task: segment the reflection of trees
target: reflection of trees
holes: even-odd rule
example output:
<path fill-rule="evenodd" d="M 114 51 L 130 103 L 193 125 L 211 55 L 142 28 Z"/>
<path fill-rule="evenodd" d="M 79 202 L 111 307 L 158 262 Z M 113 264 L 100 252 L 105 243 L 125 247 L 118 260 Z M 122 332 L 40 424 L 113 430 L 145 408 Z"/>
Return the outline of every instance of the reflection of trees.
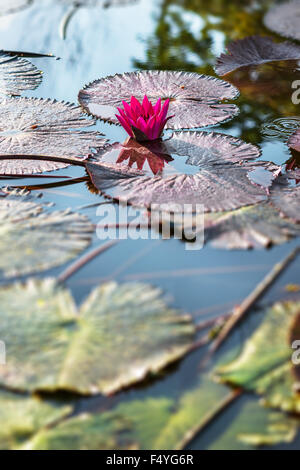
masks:
<path fill-rule="evenodd" d="M 272 1 L 268 0 L 262 0 L 258 3 L 254 0 L 236 0 L 232 2 L 224 0 L 162 0 L 154 34 L 147 41 L 146 58 L 145 62 L 134 60 L 134 67 L 143 69 L 183 70 L 214 75 L 213 66 L 223 42 L 241 38 L 254 34 L 273 34 L 264 28 L 262 18 Z M 226 76 L 226 80 L 230 81 L 240 89 L 241 95 L 238 104 L 241 109 L 241 119 L 235 119 L 234 125 L 240 129 L 240 136 L 250 142 L 257 143 L 261 141 L 260 128 L 264 122 L 282 116 L 289 116 L 297 114 L 298 108 L 291 103 L 291 80 L 299 78 L 291 73 L 278 72 L 278 68 L 269 66 L 267 70 L 263 70 L 256 73 L 252 71 L 238 71 Z M 222 127 L 228 128 L 233 124 L 231 122 Z"/>

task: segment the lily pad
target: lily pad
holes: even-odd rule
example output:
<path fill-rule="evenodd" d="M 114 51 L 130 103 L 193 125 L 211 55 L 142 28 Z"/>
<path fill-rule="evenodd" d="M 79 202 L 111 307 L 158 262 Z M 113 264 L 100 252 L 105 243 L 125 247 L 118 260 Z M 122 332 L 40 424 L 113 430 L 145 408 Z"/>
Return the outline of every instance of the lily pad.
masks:
<path fill-rule="evenodd" d="M 300 394 L 295 385 L 297 380 L 293 372 L 294 368 L 292 361 L 292 345 L 289 340 L 292 335 L 291 329 L 295 324 L 295 319 L 300 313 L 300 302 L 284 302 L 275 304 L 267 310 L 261 324 L 246 343 L 239 357 L 218 369 L 217 374 L 220 380 L 235 386 L 239 386 L 263 396 L 263 402 L 266 406 L 280 409 L 290 412 L 300 413 Z"/>
<path fill-rule="evenodd" d="M 23 91 L 36 89 L 42 81 L 42 73 L 32 64 L 26 59 L 19 57 L 8 55 L 0 50 L 0 92 L 9 95 L 20 95 Z"/>
<path fill-rule="evenodd" d="M 209 450 L 249 450 L 255 447 L 277 445 L 283 443 L 291 443 L 295 439 L 298 430 L 297 421 L 286 415 L 276 410 L 263 409 L 256 400 L 251 400 L 247 399 L 240 407 L 228 424 L 228 426 L 224 432 L 216 433 L 217 437 L 209 447 Z"/>
<path fill-rule="evenodd" d="M 222 76 L 242 67 L 246 67 L 275 61 L 296 60 L 300 60 L 300 47 L 290 42 L 277 43 L 268 37 L 256 36 L 252 36 L 231 42 L 227 47 L 227 54 L 222 54 L 217 60 L 215 69 L 217 74 Z"/>
<path fill-rule="evenodd" d="M 296 222 L 300 223 L 300 210 L 299 212 L 300 204 L 300 186 L 287 188 L 283 188 L 279 186 L 275 187 L 271 194 L 271 201 L 274 206 L 280 211 L 283 216 L 287 217 Z M 300 177 L 300 171 L 299 174 Z"/>
<path fill-rule="evenodd" d="M 24 8 L 25 8 L 31 4 L 33 0 L 1 0 L 0 3 L 0 15 L 5 15 L 7 14 L 16 12 Z"/>
<path fill-rule="evenodd" d="M 71 413 L 72 407 L 68 405 L 62 405 L 58 402 L 42 400 L 36 397 L 30 397 L 12 393 L 5 391 L 0 391 L 0 418 L 1 422 L 0 435 L 0 450 L 16 449 L 26 444 L 27 440 L 31 438 L 35 433 L 43 428 L 55 423 L 59 420 L 65 417 Z"/>
<path fill-rule="evenodd" d="M 226 388 L 205 378 L 191 391 L 184 394 L 178 401 L 171 397 L 151 397 L 144 400 L 137 400 L 127 403 L 122 403 L 110 411 L 95 415 L 85 414 L 68 420 L 51 430 L 38 433 L 26 447 L 30 449 L 93 449 L 97 450 L 114 449 L 177 449 L 186 433 L 206 419 L 207 415 L 213 412 L 230 393 Z"/>
<path fill-rule="evenodd" d="M 282 3 L 271 8 L 267 13 L 264 18 L 264 22 L 267 28 L 285 37 L 300 40 L 300 31 L 299 27 L 300 11 L 300 2 L 297 0 Z"/>
<path fill-rule="evenodd" d="M 119 404 L 115 409 L 97 414 L 84 414 L 67 420 L 52 429 L 39 432 L 27 443 L 26 448 L 32 450 L 50 450 L 54 449 L 69 450 L 104 450 L 115 449 L 148 450 L 181 449 L 184 439 L 190 432 L 201 428 L 209 418 L 221 408 L 223 403 L 230 395 L 229 390 L 205 377 L 191 390 L 186 392 L 177 400 L 170 396 L 149 397 L 143 400 L 135 400 Z M 290 442 L 294 439 L 297 429 L 296 421 L 282 413 L 261 408 L 256 401 L 241 408 L 232 418 L 228 432 L 222 435 L 219 431 L 209 448 L 226 449 L 250 449 L 258 445 L 269 445 L 284 442 Z"/>
<path fill-rule="evenodd" d="M 298 128 L 298 129 L 290 138 L 288 142 L 289 147 L 290 147 L 295 150 L 299 152 L 300 152 L 300 128 Z"/>
<path fill-rule="evenodd" d="M 66 390 L 83 394 L 105 393 L 110 394 L 120 389 L 141 381 L 149 374 L 155 374 L 169 364 L 183 357 L 192 347 L 195 330 L 190 318 L 168 308 L 161 297 L 161 291 L 144 284 L 128 284 L 118 285 L 112 282 L 104 284 L 93 291 L 78 311 L 69 291 L 59 287 L 53 278 L 41 281 L 29 280 L 25 285 L 16 284 L 0 289 L 0 301 L 2 316 L 0 327 L 0 336 L 7 346 L 7 353 L 9 360 L 5 366 L 0 366 L 0 384 L 18 390 L 33 391 L 37 390 L 48 391 Z"/>
<path fill-rule="evenodd" d="M 46 210 L 46 205 L 38 202 L 37 198 L 21 191 L 13 193 L 0 199 L 1 242 L 0 247 L 0 272 L 2 277 L 7 277 L 24 275 L 29 273 L 38 272 L 58 266 L 72 259 L 89 246 L 94 232 L 93 226 L 85 216 L 67 210 L 63 211 L 52 211 Z"/>
<path fill-rule="evenodd" d="M 85 160 L 94 148 L 103 146 L 106 141 L 100 138 L 101 134 L 95 131 L 80 130 L 86 127 L 93 125 L 94 121 L 85 118 L 81 113 L 80 108 L 72 104 L 48 99 L 24 98 L 7 98 L 0 101 L 0 155 L 32 155 L 61 156 L 67 158 L 74 157 Z M 7 174 L 17 174 L 36 173 L 64 168 L 69 165 L 50 161 L 41 161 L 36 158 L 32 160 L 0 160 L 0 173 Z"/>
<path fill-rule="evenodd" d="M 127 165 L 104 163 L 110 156 L 111 151 L 115 156 L 116 146 L 109 147 L 97 155 L 98 163 L 88 163 L 87 168 L 93 183 L 98 189 L 111 197 L 137 206 L 148 207 L 177 212 L 178 206 L 189 205 L 185 210 L 191 212 L 195 211 L 198 205 L 203 205 L 205 212 L 213 212 L 232 209 L 263 201 L 268 198 L 265 190 L 251 183 L 247 177 L 248 173 L 258 167 L 264 167 L 265 162 L 248 162 L 260 156 L 260 151 L 257 147 L 230 136 L 215 133 L 195 132 L 182 132 L 173 134 L 170 139 L 157 143 L 155 152 L 160 155 L 169 155 L 178 161 L 181 167 L 185 162 L 184 174 L 179 170 L 170 176 L 149 176 L 141 171 L 133 169 Z M 139 151 L 144 160 L 147 153 L 152 155 L 154 151 L 151 146 L 142 145 L 134 150 L 134 157 Z M 126 144 L 120 147 L 119 162 L 126 149 Z"/>
<path fill-rule="evenodd" d="M 115 117 L 116 107 L 122 106 L 122 100 L 129 102 L 132 95 L 141 101 L 146 94 L 152 103 L 156 102 L 159 98 L 170 99 L 169 114 L 175 116 L 168 121 L 166 128 L 177 129 L 203 127 L 216 124 L 230 119 L 238 113 L 238 106 L 219 102 L 221 101 L 235 99 L 239 93 L 235 87 L 228 83 L 213 77 L 193 73 L 166 71 L 143 71 L 115 75 L 94 81 L 79 92 L 79 102 L 87 112 L 106 121 L 117 124 L 118 122 Z"/>
<path fill-rule="evenodd" d="M 296 224 L 291 220 L 282 218 L 277 210 L 269 204 L 264 203 L 262 204 L 246 207 L 225 213 L 207 215 L 205 219 L 205 238 L 206 242 L 211 242 L 212 246 L 223 249 L 238 249 L 265 248 L 274 245 L 280 245 L 300 235 L 300 226 Z"/>

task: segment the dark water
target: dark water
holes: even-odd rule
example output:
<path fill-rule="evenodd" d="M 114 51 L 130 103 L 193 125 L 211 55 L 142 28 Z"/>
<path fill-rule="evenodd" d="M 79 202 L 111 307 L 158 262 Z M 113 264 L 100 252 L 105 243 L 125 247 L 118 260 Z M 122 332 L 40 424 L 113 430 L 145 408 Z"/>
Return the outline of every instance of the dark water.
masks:
<path fill-rule="evenodd" d="M 39 1 L 26 10 L 0 19 L 0 42 L 3 49 L 53 53 L 62 59 L 37 59 L 33 61 L 44 73 L 43 84 L 35 91 L 26 95 L 76 102 L 78 92 L 84 85 L 97 78 L 116 73 L 140 69 L 163 69 L 192 71 L 213 75 L 214 58 L 221 53 L 226 42 L 252 34 L 266 33 L 261 20 L 264 10 L 273 2 L 184 0 L 166 1 L 143 0 L 131 6 L 107 9 L 80 9 L 70 23 L 66 40 L 62 41 L 58 33 L 59 23 L 66 9 L 58 2 Z M 120 281 L 145 280 L 164 289 L 171 305 L 192 313 L 201 310 L 207 317 L 226 312 L 249 293 L 277 261 L 286 256 L 299 242 L 295 241 L 268 250 L 248 251 L 234 251 L 216 250 L 207 246 L 200 251 L 185 251 L 183 243 L 177 240 L 121 240 L 117 246 L 100 256 L 72 278 L 68 284 L 79 304 L 95 285 L 107 278 Z M 236 102 L 242 110 L 237 118 L 215 129 L 219 132 L 227 133 L 261 146 L 263 153 L 261 158 L 281 164 L 288 160 L 291 156 L 284 142 L 293 124 L 292 116 L 299 116 L 299 108 L 291 103 L 291 80 L 298 76 L 267 65 L 254 70 L 239 71 L 231 80 L 241 89 L 241 96 Z M 198 372 L 198 364 L 203 351 L 198 351 L 173 368 L 160 380 L 143 387 L 120 394 L 120 399 L 173 394 L 186 389 Z M 100 196 L 91 192 L 85 182 L 73 185 L 41 188 L 45 200 L 55 202 L 57 209 L 69 207 L 76 209 L 83 205 L 100 202 Z M 288 296 L 283 289 L 286 284 L 299 282 L 300 261 L 294 263 L 263 299 L 263 304 Z M 192 445 L 195 449 L 209 446 L 214 434 L 221 431 L 231 419 L 234 406 Z M 113 141 L 123 141 L 126 133 L 118 127 L 98 123 L 97 128 Z M 79 402 L 79 408 L 97 409 L 103 402 L 101 397 Z M 68 168 L 56 173 L 77 177 L 83 175 L 83 169 Z M 45 184 L 45 180 L 10 180 L 8 184 Z M 92 207 L 81 211 L 97 224 L 96 208 Z M 238 336 L 240 341 L 248 330 L 248 323 L 241 326 Z M 62 268 L 44 274 L 56 275 Z M 264 86 L 254 86 L 258 79 Z M 95 237 L 94 245 L 100 243 Z M 298 447 L 297 442 L 289 447 Z M 272 124 L 279 117 L 279 122 Z"/>

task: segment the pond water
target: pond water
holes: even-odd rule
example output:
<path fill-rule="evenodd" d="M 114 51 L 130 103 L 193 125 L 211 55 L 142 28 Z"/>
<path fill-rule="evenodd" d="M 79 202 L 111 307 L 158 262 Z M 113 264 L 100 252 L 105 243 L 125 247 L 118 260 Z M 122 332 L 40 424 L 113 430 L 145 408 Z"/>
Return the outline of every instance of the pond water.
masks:
<path fill-rule="evenodd" d="M 266 34 L 275 37 L 263 27 L 262 16 L 272 2 L 267 0 L 259 2 L 240 0 L 233 1 L 169 0 L 140 0 L 124 7 L 106 8 L 80 8 L 70 20 L 65 41 L 59 35 L 59 24 L 69 8 L 62 2 L 38 0 L 25 10 L 0 18 L 0 43 L 3 50 L 19 50 L 53 54 L 61 59 L 49 58 L 30 59 L 43 73 L 43 83 L 35 90 L 24 95 L 77 103 L 78 92 L 85 85 L 98 78 L 139 69 L 181 70 L 214 75 L 213 67 L 215 60 L 229 40 L 238 39 L 253 34 Z M 214 249 L 209 245 L 198 251 L 188 251 L 181 240 L 120 240 L 118 244 L 92 261 L 66 282 L 79 305 L 91 290 L 105 280 L 130 281 L 141 280 L 163 288 L 170 305 L 192 314 L 196 320 L 210 318 L 227 312 L 245 298 L 273 266 L 299 244 L 298 239 L 276 247 L 251 251 Z M 261 160 L 282 164 L 292 157 L 284 141 L 299 124 L 299 107 L 291 102 L 291 76 L 296 80 L 300 72 L 277 69 L 265 64 L 254 69 L 237 71 L 230 79 L 242 92 L 236 103 L 240 108 L 239 116 L 214 128 L 216 132 L 228 134 L 260 146 L 262 150 Z M 205 351 L 200 349 L 164 373 L 156 380 L 121 393 L 113 399 L 100 397 L 77 399 L 77 411 L 108 409 L 119 401 L 131 401 L 137 398 L 167 396 L 178 396 L 193 385 L 199 373 L 199 362 Z M 57 209 L 72 208 L 86 214 L 95 225 L 99 221 L 94 204 L 105 201 L 86 180 L 65 185 L 40 178 L 2 179 L 1 185 L 34 186 L 33 191 L 42 192 L 44 200 L 55 203 Z M 284 286 L 299 283 L 300 263 L 298 258 L 259 303 L 265 305 L 275 300 L 285 298 L 296 298 L 296 294 L 286 292 Z M 190 446 L 195 449 L 210 448 L 217 436 L 224 431 L 235 415 L 240 404 L 231 407 Z M 98 121 L 95 127 L 113 142 L 124 142 L 127 133 L 121 128 Z M 257 323 L 257 318 L 253 315 L 232 335 L 231 342 L 240 344 Z M 167 174 L 177 170 L 194 174 L 184 158 L 176 164 L 172 161 L 166 163 Z M 86 176 L 83 168 L 69 167 L 50 174 L 65 175 L 75 178 Z M 293 444 L 282 444 L 277 448 L 299 448 L 300 442 L 298 437 Z M 42 274 L 42 276 L 56 276 L 62 271 L 61 267 Z M 257 400 L 251 396 L 245 396 L 243 400 Z M 93 246 L 97 246 L 100 242 L 95 236 Z M 145 169 L 151 174 L 151 167 Z"/>

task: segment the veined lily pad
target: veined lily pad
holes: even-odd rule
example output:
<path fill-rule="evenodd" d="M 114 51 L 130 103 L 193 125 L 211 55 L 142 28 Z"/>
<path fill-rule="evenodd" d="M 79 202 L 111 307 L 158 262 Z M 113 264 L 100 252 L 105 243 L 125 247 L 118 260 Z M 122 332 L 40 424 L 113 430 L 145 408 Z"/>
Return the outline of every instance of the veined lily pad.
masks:
<path fill-rule="evenodd" d="M 276 410 L 263 409 L 256 400 L 246 400 L 235 414 L 234 418 L 230 420 L 227 429 L 222 433 L 217 433 L 217 437 L 209 447 L 209 450 L 242 450 L 253 449 L 253 447 L 268 446 L 277 445 L 283 443 L 291 443 L 295 439 L 298 430 L 297 421 L 283 413 Z"/>
<path fill-rule="evenodd" d="M 293 349 L 289 339 L 294 335 L 291 330 L 295 325 L 295 319 L 300 315 L 300 302 L 277 303 L 267 311 L 261 324 L 246 343 L 240 356 L 232 362 L 219 368 L 216 373 L 221 381 L 245 388 L 247 390 L 254 391 L 263 397 L 263 402 L 267 406 L 281 409 L 285 411 L 300 413 L 300 400 L 299 387 L 296 387 L 297 379 L 294 373 L 294 366 L 292 362 Z"/>
<path fill-rule="evenodd" d="M 103 393 L 109 394 L 122 388 L 143 380 L 148 374 L 156 373 L 170 363 L 183 357 L 190 349 L 193 342 L 195 329 L 189 316 L 180 314 L 176 311 L 169 309 L 161 298 L 161 291 L 144 284 L 123 284 L 107 283 L 94 290 L 86 300 L 78 312 L 69 291 L 59 287 L 53 279 L 41 281 L 31 280 L 26 285 L 16 284 L 0 289 L 1 320 L 0 327 L 0 336 L 7 346 L 7 353 L 9 360 L 5 366 L 0 366 L 0 384 L 14 389 L 31 391 L 38 390 L 46 391 L 65 390 L 85 394 Z"/>
<path fill-rule="evenodd" d="M 293 0 L 291 1 L 282 3 L 271 8 L 264 18 L 264 22 L 267 28 L 283 36 L 288 37 L 294 39 L 300 40 L 300 31 L 299 27 L 300 11 L 300 2 L 297 0 Z"/>
<path fill-rule="evenodd" d="M 1 0 L 0 3 L 0 15 L 5 15 L 7 14 L 16 12 L 28 6 L 32 3 L 33 0 Z"/>
<path fill-rule="evenodd" d="M 68 405 L 61 405 L 53 401 L 45 401 L 38 398 L 19 395 L 4 391 L 0 391 L 0 418 L 1 422 L 0 433 L 0 450 L 16 449 L 25 444 L 27 440 L 31 438 L 34 434 L 42 428 L 52 424 L 71 413 L 72 407 Z"/>
<path fill-rule="evenodd" d="M 222 76 L 242 67 L 257 65 L 269 62 L 289 60 L 300 60 L 300 47 L 290 42 L 276 43 L 270 37 L 255 36 L 251 36 L 230 43 L 227 47 L 227 54 L 222 54 L 217 60 L 216 67 L 215 67 L 217 74 Z"/>
<path fill-rule="evenodd" d="M 291 220 L 282 218 L 277 210 L 269 204 L 264 203 L 243 208 L 225 213 L 207 215 L 205 219 L 205 237 L 206 241 L 211 243 L 214 247 L 224 249 L 237 249 L 264 248 L 273 245 L 277 245 L 288 242 L 292 238 L 300 235 L 300 226 L 296 224 Z"/>
<path fill-rule="evenodd" d="M 0 101 L 0 155 L 18 154 L 23 155 L 38 155 L 72 157 L 86 159 L 91 152 L 91 148 L 100 147 L 106 142 L 100 138 L 101 134 L 95 131 L 86 131 L 81 129 L 93 125 L 93 121 L 83 116 L 79 107 L 69 103 L 59 102 L 46 99 L 26 98 L 7 98 Z M 37 160 L 21 160 L 0 160 L 0 172 L 6 174 L 38 173 L 66 167 L 66 164 Z"/>
<path fill-rule="evenodd" d="M 52 430 L 38 433 L 27 446 L 28 449 L 93 449 L 97 450 L 104 449 L 177 449 L 185 434 L 193 428 L 203 422 L 209 413 L 213 412 L 230 393 L 228 389 L 205 378 L 194 390 L 186 393 L 177 401 L 170 397 L 149 398 L 144 400 L 137 400 L 127 403 L 122 403 L 112 410 L 104 413 L 92 415 L 86 414 L 68 420 Z"/>
<path fill-rule="evenodd" d="M 20 95 L 23 91 L 37 88 L 40 84 L 42 80 L 42 75 L 40 71 L 38 71 L 36 67 L 27 60 L 23 58 L 8 55 L 0 51 L 0 92 L 9 95 Z"/>
<path fill-rule="evenodd" d="M 200 429 L 207 419 L 221 408 L 225 400 L 230 396 L 230 392 L 219 384 L 214 383 L 205 377 L 191 390 L 186 392 L 177 400 L 169 396 L 150 397 L 144 400 L 134 400 L 126 403 L 122 403 L 112 410 L 93 415 L 89 414 L 80 415 L 65 421 L 54 428 L 49 430 L 43 430 L 30 439 L 25 448 L 32 450 L 68 449 L 81 450 L 129 449 L 136 450 L 151 449 L 158 450 L 169 449 L 173 450 L 181 449 L 184 438 L 195 429 Z M 274 444 L 292 441 L 297 431 L 297 426 L 294 420 L 284 415 L 280 412 L 263 409 L 256 402 L 242 408 L 232 419 L 229 431 L 224 436 L 218 433 L 211 447 L 219 449 L 248 449 L 258 445 Z"/>
<path fill-rule="evenodd" d="M 291 148 L 296 150 L 296 151 L 300 152 L 300 127 L 290 138 L 288 142 L 288 144 Z"/>
<path fill-rule="evenodd" d="M 87 112 L 106 121 L 113 123 L 119 123 L 115 117 L 116 107 L 122 106 L 122 100 L 130 101 L 131 96 L 135 96 L 138 100 L 142 100 L 145 94 L 154 104 L 159 98 L 170 99 L 169 114 L 175 116 L 168 121 L 166 128 L 176 129 L 204 127 L 228 120 L 239 112 L 236 105 L 221 103 L 219 101 L 235 99 L 238 95 L 238 89 L 226 82 L 209 76 L 201 75 L 195 73 L 164 71 L 142 71 L 115 75 L 94 81 L 79 92 L 79 102 Z"/>
<path fill-rule="evenodd" d="M 300 223 L 300 186 L 287 188 L 283 188 L 277 185 L 272 192 L 271 197 L 272 204 L 283 214 L 283 216 L 287 217 L 296 222 Z M 300 178 L 300 171 L 299 176 Z"/>
<path fill-rule="evenodd" d="M 105 163 L 105 160 L 110 158 L 110 152 L 116 153 L 116 146 L 109 147 L 98 154 L 99 163 L 87 163 L 87 169 L 95 186 L 110 196 L 137 206 L 148 207 L 176 212 L 178 205 L 188 205 L 185 210 L 191 212 L 196 211 L 197 205 L 203 205 L 205 212 L 213 212 L 233 209 L 265 200 L 267 195 L 265 190 L 251 183 L 247 176 L 250 171 L 258 167 L 263 167 L 265 162 L 248 162 L 261 154 L 257 147 L 230 136 L 215 133 L 195 132 L 182 132 L 173 134 L 170 139 L 157 143 L 154 151 L 152 146 L 142 145 L 131 152 L 137 160 L 136 154 L 140 152 L 144 160 L 147 153 L 152 156 L 155 151 L 158 155 L 169 155 L 186 165 L 185 170 L 190 169 L 191 174 L 176 171 L 170 176 L 148 176 L 142 172 L 120 164 Z M 127 144 L 120 146 L 119 162 L 127 149 Z"/>
<path fill-rule="evenodd" d="M 93 226 L 85 216 L 67 210 L 50 212 L 45 210 L 45 205 L 39 203 L 37 199 L 31 195 L 16 192 L 0 199 L 1 242 L 0 247 L 0 272 L 3 277 L 17 276 L 45 270 L 62 264 L 73 258 L 90 245 L 94 230 Z"/>

